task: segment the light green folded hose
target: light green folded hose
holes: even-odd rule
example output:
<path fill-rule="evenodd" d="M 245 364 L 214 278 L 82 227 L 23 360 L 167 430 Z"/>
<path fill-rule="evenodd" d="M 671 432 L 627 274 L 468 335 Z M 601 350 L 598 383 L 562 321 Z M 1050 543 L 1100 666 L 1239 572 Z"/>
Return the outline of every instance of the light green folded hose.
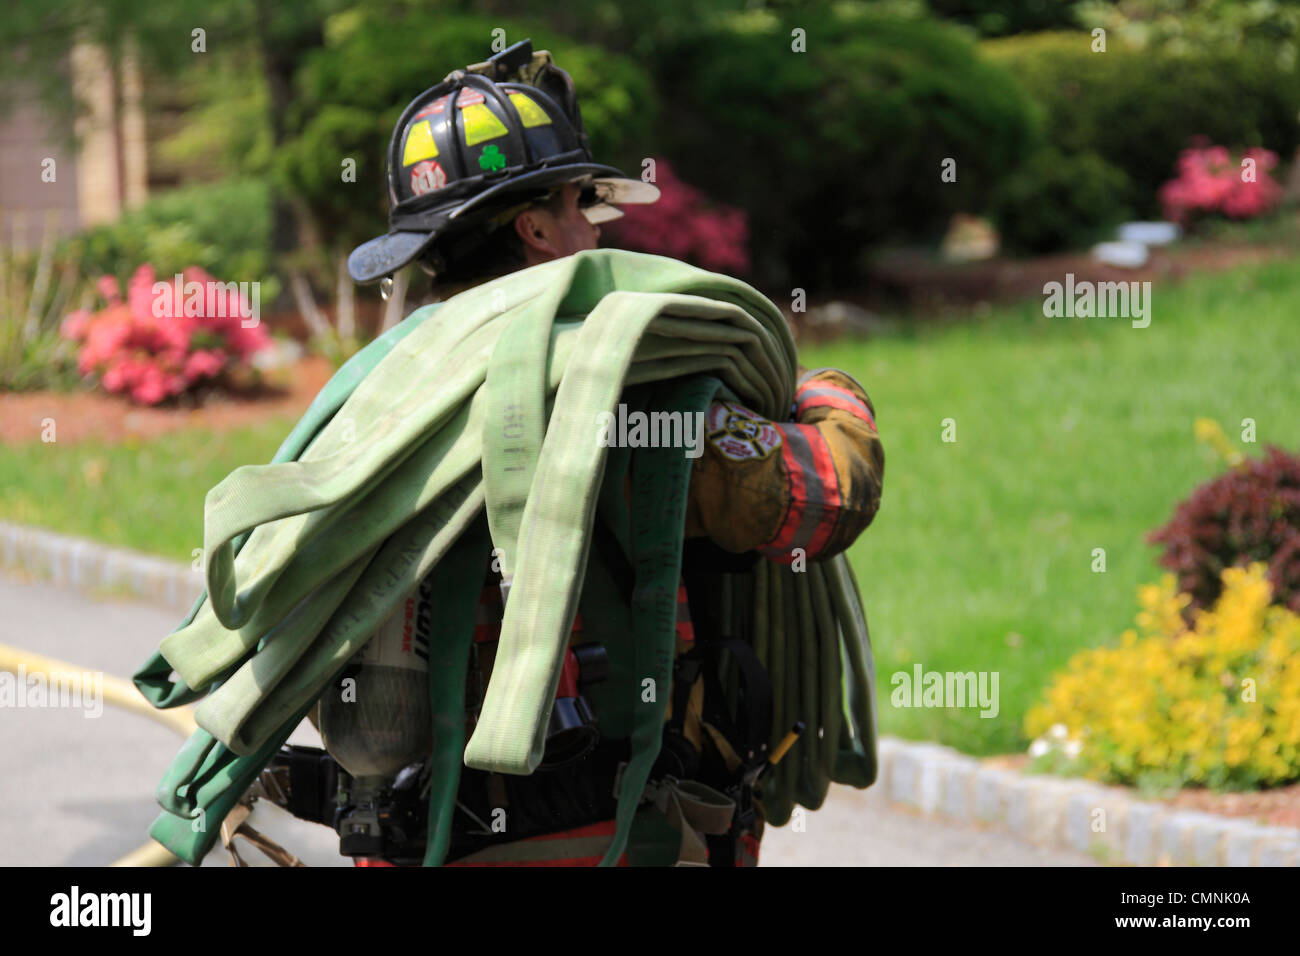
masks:
<path fill-rule="evenodd" d="M 599 443 L 598 413 L 614 409 L 624 384 L 712 370 L 732 392 L 761 413 L 780 418 L 791 402 L 795 363 L 794 346 L 779 311 L 741 282 L 658 257 L 596 250 L 508 276 L 457 297 L 398 343 L 362 382 L 296 462 L 239 468 L 209 493 L 205 510 L 205 568 L 210 599 L 190 625 L 165 639 L 161 653 L 189 687 L 202 687 L 239 665 L 239 669 L 199 707 L 198 723 L 239 754 L 256 750 L 274 723 L 320 692 L 341 655 L 345 660 L 439 558 L 473 515 L 447 502 L 480 472 L 493 539 L 514 582 L 503 628 L 499 665 L 465 756 L 470 767 L 526 774 L 535 769 L 575 602 L 579 573 L 605 451 Z M 647 331 L 656 337 L 641 363 L 636 349 Z M 663 315 L 673 344 L 667 345 L 655 322 Z M 231 544 L 244 532 L 252 532 L 236 558 Z M 554 392 L 554 410 L 546 416 L 547 397 Z"/>
<path fill-rule="evenodd" d="M 536 769 L 580 589 L 607 450 L 598 442 L 600 413 L 614 410 L 625 387 L 703 375 L 763 416 L 785 421 L 791 408 L 797 362 L 793 342 L 779 310 L 746 284 L 660 257 L 597 249 L 513 274 L 459 295 L 397 337 L 290 460 L 238 469 L 210 491 L 205 504 L 205 572 L 209 598 L 159 649 L 181 681 L 168 683 L 157 660 L 139 673 L 161 707 L 212 689 L 195 714 L 201 727 L 234 755 L 259 755 L 324 687 L 422 578 L 433 570 L 483 511 L 510 587 L 496 663 L 477 725 L 463 755 L 467 766 L 523 775 Z M 869 782 L 874 775 L 874 706 L 865 620 L 847 563 L 840 557 L 800 573 L 763 561 L 755 578 L 756 648 L 778 687 L 775 737 L 797 716 L 814 729 L 769 780 L 762 799 L 774 823 L 792 800 L 818 806 L 830 779 Z M 221 747 L 199 740 L 188 770 L 196 775 Z M 191 813 L 182 772 L 163 805 Z"/>

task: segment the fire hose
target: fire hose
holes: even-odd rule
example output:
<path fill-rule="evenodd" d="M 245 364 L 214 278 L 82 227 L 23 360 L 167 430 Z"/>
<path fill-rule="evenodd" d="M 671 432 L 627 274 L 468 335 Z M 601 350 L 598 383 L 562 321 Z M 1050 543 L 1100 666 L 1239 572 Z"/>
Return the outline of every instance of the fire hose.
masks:
<path fill-rule="evenodd" d="M 142 696 L 132 683 L 112 675 L 103 674 L 101 689 L 103 702 L 151 719 L 186 737 L 190 736 L 197 728 L 191 708 L 185 707 L 168 710 L 156 710 Z M 16 674 L 41 675 L 51 684 L 79 680 L 86 670 L 65 662 L 0 643 L 0 670 Z M 115 866 L 166 866 L 178 862 L 177 856 L 155 841 L 151 840 L 111 864 Z"/>
<path fill-rule="evenodd" d="M 477 725 L 463 752 L 466 766 L 503 773 L 531 774 L 539 761 L 582 577 L 605 460 L 596 423 L 630 385 L 677 382 L 672 398 L 682 410 L 703 409 L 715 395 L 734 399 L 777 421 L 789 415 L 796 369 L 794 343 L 778 309 L 743 282 L 657 257 L 598 249 L 497 279 L 411 317 L 337 375 L 272 464 L 239 468 L 209 492 L 205 506 L 205 596 L 135 679 L 155 707 L 198 701 L 198 726 L 158 790 L 165 811 L 153 834 L 192 863 L 211 843 L 186 833 L 196 812 L 226 813 L 328 684 L 389 614 L 451 552 L 484 509 L 508 594 L 496 665 Z M 765 561 L 730 600 L 734 614 L 753 617 L 756 654 L 774 677 L 774 726 L 777 737 L 797 718 L 809 724 L 797 760 L 784 760 L 762 789 L 765 816 L 779 826 L 795 803 L 819 807 L 831 780 L 865 787 L 874 776 L 875 722 L 869 639 L 853 574 L 842 556 L 797 571 Z M 678 448 L 647 470 L 647 487 L 658 487 L 660 512 L 643 520 L 644 571 L 676 587 L 680 556 L 680 502 L 689 464 Z M 658 746 L 662 716 L 645 709 L 633 732 L 633 770 L 625 775 L 619 815 L 622 838 Z M 663 640 L 663 618 L 650 614 L 637 646 Z"/>

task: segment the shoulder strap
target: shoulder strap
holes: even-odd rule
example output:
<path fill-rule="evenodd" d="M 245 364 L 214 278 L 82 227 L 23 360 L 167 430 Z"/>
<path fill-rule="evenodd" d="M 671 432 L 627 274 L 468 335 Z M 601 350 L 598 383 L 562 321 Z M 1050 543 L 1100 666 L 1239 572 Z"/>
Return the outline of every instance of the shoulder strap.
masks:
<path fill-rule="evenodd" d="M 429 690 L 433 729 L 433 747 L 430 767 L 432 786 L 428 808 L 428 833 L 424 866 L 440 866 L 445 859 L 451 837 L 452 822 L 459 785 L 465 736 L 465 689 L 478 600 L 491 542 L 485 517 L 479 516 L 432 572 L 432 603 L 438 608 L 429 642 Z"/>
<path fill-rule="evenodd" d="M 676 627 L 678 586 L 681 570 L 682 542 L 691 463 L 680 448 L 639 448 L 632 458 L 632 562 L 635 572 L 633 603 L 636 670 L 642 681 L 651 680 L 654 692 L 648 701 L 644 695 L 635 700 L 631 742 L 631 758 L 620 780 L 615 837 L 600 865 L 615 865 L 624 851 L 638 805 L 660 749 L 670 683 Z M 652 405 L 662 410 L 687 414 L 702 413 L 720 386 L 720 382 L 709 375 L 669 381 L 656 395 Z"/>

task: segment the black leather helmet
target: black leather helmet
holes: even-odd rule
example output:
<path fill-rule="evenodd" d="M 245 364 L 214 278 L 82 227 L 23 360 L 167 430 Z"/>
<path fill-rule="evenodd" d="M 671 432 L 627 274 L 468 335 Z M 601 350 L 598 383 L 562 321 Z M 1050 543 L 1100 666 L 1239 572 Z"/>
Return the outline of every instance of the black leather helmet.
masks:
<path fill-rule="evenodd" d="M 357 247 L 348 258 L 349 273 L 357 283 L 370 284 L 419 258 L 439 260 L 434 247 L 440 240 L 473 242 L 485 236 L 531 202 L 548 194 L 560 183 L 583 182 L 583 214 L 594 223 L 619 217 L 618 204 L 655 202 L 659 196 L 658 188 L 593 160 L 569 74 L 554 65 L 548 51 L 533 53 L 530 40 L 523 40 L 482 63 L 455 71 L 411 102 L 399 118 L 387 154 L 390 232 Z"/>

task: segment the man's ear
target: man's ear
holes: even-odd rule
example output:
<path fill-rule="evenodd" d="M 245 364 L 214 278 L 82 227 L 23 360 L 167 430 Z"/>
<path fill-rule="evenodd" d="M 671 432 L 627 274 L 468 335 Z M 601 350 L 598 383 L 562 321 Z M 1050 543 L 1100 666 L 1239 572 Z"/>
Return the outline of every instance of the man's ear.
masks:
<path fill-rule="evenodd" d="M 540 210 L 530 209 L 519 214 L 514 221 L 514 227 L 526 250 L 531 250 L 540 257 L 553 258 L 558 255 L 550 234 L 550 223 L 545 219 Z"/>

